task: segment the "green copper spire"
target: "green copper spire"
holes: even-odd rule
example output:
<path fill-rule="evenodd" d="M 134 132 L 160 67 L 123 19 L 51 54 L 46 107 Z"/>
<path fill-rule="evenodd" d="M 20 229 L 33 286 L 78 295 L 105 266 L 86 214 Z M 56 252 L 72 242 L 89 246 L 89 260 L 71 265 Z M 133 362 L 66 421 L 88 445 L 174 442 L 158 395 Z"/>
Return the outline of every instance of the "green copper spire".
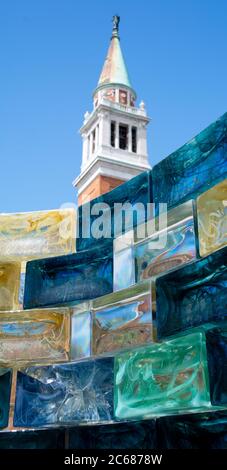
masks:
<path fill-rule="evenodd" d="M 119 28 L 120 17 L 116 15 L 113 18 L 113 26 L 111 40 L 107 55 L 99 80 L 98 84 L 98 88 L 107 85 L 122 85 L 127 87 L 132 88 L 129 78 L 123 55 L 120 47 Z"/>

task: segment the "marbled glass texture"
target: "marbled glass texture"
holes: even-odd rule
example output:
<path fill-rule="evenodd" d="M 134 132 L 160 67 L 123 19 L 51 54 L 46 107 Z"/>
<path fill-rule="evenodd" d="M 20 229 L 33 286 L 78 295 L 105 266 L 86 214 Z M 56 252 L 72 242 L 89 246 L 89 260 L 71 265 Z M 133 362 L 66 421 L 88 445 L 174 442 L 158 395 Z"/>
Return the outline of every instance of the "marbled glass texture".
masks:
<path fill-rule="evenodd" d="M 105 307 L 93 309 L 93 354 L 96 355 L 132 347 L 152 341 L 156 340 L 156 328 L 152 321 L 152 307 L 151 288 L 148 283 L 139 289 L 138 286 L 122 291 L 121 299 L 117 301 L 116 294 L 106 296 L 106 303 Z"/>
<path fill-rule="evenodd" d="M 162 449 L 227 449 L 227 411 L 217 411 L 213 412 L 185 415 L 166 417 L 161 418 L 157 420 L 158 447 Z"/>
<path fill-rule="evenodd" d="M 91 427 L 87 426 L 69 430 L 69 449 L 153 449 L 157 448 L 156 424 L 154 420 L 123 423 L 119 423 L 104 425 L 100 425 Z"/>
<path fill-rule="evenodd" d="M 113 254 L 114 262 L 114 283 L 113 288 L 115 292 L 121 289 L 124 289 L 135 284 L 135 265 L 133 249 L 134 236 L 133 231 L 130 231 L 125 234 L 116 238 L 113 243 L 114 251 L 114 256 Z"/>
<path fill-rule="evenodd" d="M 78 230 L 76 246 L 78 251 L 85 250 L 96 246 L 97 240 L 97 231 L 101 231 L 104 238 L 113 238 L 137 225 L 145 222 L 149 213 L 149 209 L 147 213 L 147 204 L 152 202 L 151 171 L 146 171 L 109 192 L 102 195 L 83 205 L 78 208 Z M 93 209 L 96 204 L 106 204 L 102 209 L 96 216 Z M 124 205 L 125 210 L 122 225 L 122 205 Z M 103 219 L 96 225 L 98 220 L 100 216 Z M 84 238 L 83 233 L 88 237 Z M 118 207 L 114 206 L 118 202 Z M 102 222 L 102 228 L 99 227 Z M 121 225 L 123 230 L 121 232 Z"/>
<path fill-rule="evenodd" d="M 98 242 L 95 249 L 70 255 L 60 257 L 31 261 L 27 263 L 24 300 L 24 309 L 50 306 L 57 306 L 72 305 L 104 295 L 113 291 L 113 253 L 112 242 Z"/>
<path fill-rule="evenodd" d="M 57 361 L 63 361 L 68 359 L 69 345 L 69 332 L 70 314 L 68 309 L 45 309 L 41 310 L 6 312 L 0 314 L 0 364 L 16 365 L 20 362 Z"/>
<path fill-rule="evenodd" d="M 198 222 L 199 244 L 199 251 L 201 256 L 205 256 L 227 245 L 227 179 L 226 179 L 204 193 L 197 198 L 197 212 Z"/>
<path fill-rule="evenodd" d="M 74 209 L 62 209 L 60 210 L 44 211 L 27 213 L 7 214 L 0 214 L 0 245 L 1 259 L 12 260 L 24 260 L 43 257 L 67 254 L 75 251 L 75 237 L 76 215 Z"/>
<path fill-rule="evenodd" d="M 182 412 L 185 410 L 189 411 L 199 409 L 210 406 L 210 401 L 209 384 L 207 370 L 206 343 L 205 335 L 201 332 L 197 332 L 192 334 L 163 343 L 150 345 L 130 352 L 122 353 L 115 357 L 115 414 L 116 418 L 121 419 L 145 417 Z"/>
<path fill-rule="evenodd" d="M 0 368 L 0 428 L 2 428 L 7 427 L 8 423 L 10 407 L 10 399 L 11 387 L 12 373 L 10 369 Z"/>
<path fill-rule="evenodd" d="M 135 272 L 136 282 L 167 272 L 191 261 L 196 258 L 196 245 L 193 212 L 193 205 L 192 201 L 189 201 L 168 212 L 168 225 L 166 230 L 156 233 L 148 238 L 144 241 L 136 243 L 134 247 L 133 254 L 135 261 Z"/>
<path fill-rule="evenodd" d="M 112 419 L 113 415 L 113 358 L 106 358 L 97 360 L 84 361 L 80 363 L 72 363 L 43 367 L 33 367 L 22 370 L 18 372 L 14 418 L 14 427 L 38 427 L 52 425 L 63 425 L 87 421 L 107 421 Z"/>
<path fill-rule="evenodd" d="M 20 263 L 0 263 L 0 311 L 5 310 L 11 310 L 19 308 L 19 299 L 20 277 Z"/>
<path fill-rule="evenodd" d="M 227 248 L 224 248 L 204 258 L 199 260 L 172 273 L 167 274 L 156 280 L 157 325 L 158 337 L 161 339 L 191 327 L 203 324 L 209 322 L 220 321 L 226 319 L 227 305 Z"/>
<path fill-rule="evenodd" d="M 209 378 L 210 382 L 211 400 L 212 404 L 218 406 L 223 405 L 227 406 L 227 339 L 227 322 L 213 329 L 207 330 L 206 335 L 208 360 Z"/>
<path fill-rule="evenodd" d="M 89 357 L 91 354 L 91 343 L 92 327 L 91 312 L 88 305 L 85 304 L 84 307 L 82 305 L 79 312 L 76 310 L 73 314 L 71 320 L 71 360 L 76 360 L 82 358 Z"/>
<path fill-rule="evenodd" d="M 226 113 L 187 143 L 152 168 L 153 193 L 154 202 L 158 204 L 159 202 L 168 203 L 169 207 L 173 206 L 185 201 L 196 197 L 203 192 L 210 188 L 210 186 L 215 184 L 227 177 L 227 113 Z"/>

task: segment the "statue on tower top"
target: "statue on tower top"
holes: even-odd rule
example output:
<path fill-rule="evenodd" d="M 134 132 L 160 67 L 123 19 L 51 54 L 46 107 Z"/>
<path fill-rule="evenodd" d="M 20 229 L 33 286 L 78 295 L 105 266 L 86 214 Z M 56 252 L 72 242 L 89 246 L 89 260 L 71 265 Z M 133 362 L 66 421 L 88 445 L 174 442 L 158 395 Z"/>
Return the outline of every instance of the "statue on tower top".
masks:
<path fill-rule="evenodd" d="M 120 20 L 120 16 L 116 15 L 114 15 L 112 20 L 113 22 L 113 27 L 112 36 L 114 37 L 118 37 L 119 25 Z"/>

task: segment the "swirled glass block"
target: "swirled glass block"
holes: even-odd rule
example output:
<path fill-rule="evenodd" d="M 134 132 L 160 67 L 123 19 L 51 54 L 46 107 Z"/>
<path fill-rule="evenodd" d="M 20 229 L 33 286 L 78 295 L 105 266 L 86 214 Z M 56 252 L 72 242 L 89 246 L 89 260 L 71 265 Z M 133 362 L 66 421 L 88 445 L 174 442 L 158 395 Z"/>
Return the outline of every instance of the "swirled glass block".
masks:
<path fill-rule="evenodd" d="M 70 314 L 69 309 L 45 309 L 41 310 L 2 312 L 0 315 L 0 364 L 17 365 L 21 362 L 29 363 L 29 362 L 52 361 L 63 361 L 68 359 L 69 347 L 69 336 Z"/>
<path fill-rule="evenodd" d="M 208 189 L 213 185 L 226 178 L 227 174 L 227 113 L 226 113 L 201 132 L 195 137 L 152 168 L 153 193 L 153 197 L 156 204 L 163 202 L 167 203 L 169 207 L 176 205 L 187 200 L 192 199 Z"/>
<path fill-rule="evenodd" d="M 74 429 L 69 429 L 69 449 L 153 449 L 157 448 L 157 437 L 155 420 L 146 420 L 137 422 L 117 423 L 105 425 L 97 425 L 95 428 L 90 426 L 82 427 Z"/>
<path fill-rule="evenodd" d="M 97 355 L 122 349 L 134 347 L 151 341 L 155 341 L 156 337 L 156 327 L 155 322 L 152 317 L 152 287 L 149 282 L 140 285 L 136 285 L 131 288 L 119 291 L 104 297 L 93 302 L 93 336 L 93 344 L 92 351 L 94 355 Z"/>
<path fill-rule="evenodd" d="M 191 327 L 200 325 L 209 322 L 221 321 L 227 319 L 227 247 L 212 254 L 205 258 L 199 260 L 172 273 L 167 274 L 156 280 L 157 325 L 157 332 L 160 339 L 174 334 Z"/>
<path fill-rule="evenodd" d="M 86 250 L 96 246 L 97 241 L 100 237 L 112 239 L 137 225 L 146 221 L 149 213 L 149 209 L 147 204 L 152 203 L 151 171 L 145 171 L 137 176 L 109 192 L 102 195 L 83 205 L 78 208 L 78 232 L 76 245 L 77 251 Z"/>
<path fill-rule="evenodd" d="M 96 248 L 94 249 L 70 255 L 31 261 L 27 263 L 25 284 L 24 303 L 24 309 L 52 306 L 58 306 L 72 305 L 104 295 L 113 291 L 113 253 L 112 242 L 104 241 L 106 242 L 97 242 Z"/>
<path fill-rule="evenodd" d="M 158 344 L 154 344 L 140 348 L 136 350 L 119 354 L 115 358 L 115 416 L 119 419 L 137 418 L 168 414 L 174 414 L 179 412 L 196 410 L 205 408 L 210 406 L 210 395 L 207 366 L 206 343 L 205 333 L 201 332 L 196 332 L 189 335 Z"/>
<path fill-rule="evenodd" d="M 7 427 L 8 423 L 10 407 L 11 382 L 12 378 L 12 374 L 11 369 L 1 368 L 0 369 L 0 428 L 4 428 Z"/>
<path fill-rule="evenodd" d="M 167 226 L 158 231 L 141 241 L 136 242 L 133 249 L 133 254 L 135 262 L 135 277 L 137 282 L 153 277 L 172 270 L 191 261 L 196 258 L 196 243 L 193 210 L 193 201 L 189 201 L 167 212 Z"/>
<path fill-rule="evenodd" d="M 75 210 L 71 209 L 62 209 L 58 210 L 45 211 L 11 214 L 0 214 L 0 245 L 1 259 L 12 260 L 23 260 L 67 254 L 75 251 L 75 237 L 76 215 Z"/>
<path fill-rule="evenodd" d="M 20 263 L 0 263 L 0 311 L 11 310 L 19 308 L 19 299 L 20 277 L 20 272 L 21 268 Z"/>
<path fill-rule="evenodd" d="M 212 449 L 227 449 L 227 411 L 218 411 L 214 412 L 183 415 L 159 418 L 157 422 L 159 441 L 158 447 L 162 449 Z"/>
<path fill-rule="evenodd" d="M 199 251 L 201 256 L 205 256 L 227 245 L 227 179 L 224 180 L 199 196 L 196 201 L 197 205 L 198 228 L 199 240 Z"/>
<path fill-rule="evenodd" d="M 71 360 L 76 360 L 82 358 L 89 357 L 91 354 L 91 344 L 92 328 L 91 307 L 89 303 L 80 304 L 73 309 L 73 313 L 71 319 L 71 350 L 70 352 Z"/>
<path fill-rule="evenodd" d="M 18 372 L 17 379 L 16 397 L 14 417 L 14 427 L 39 427 L 51 425 L 64 425 L 82 422 L 90 422 L 108 421 L 113 418 L 113 358 L 102 358 L 104 359 L 85 361 L 78 363 L 71 363 L 48 366 L 41 367 L 37 366 L 24 369 Z"/>

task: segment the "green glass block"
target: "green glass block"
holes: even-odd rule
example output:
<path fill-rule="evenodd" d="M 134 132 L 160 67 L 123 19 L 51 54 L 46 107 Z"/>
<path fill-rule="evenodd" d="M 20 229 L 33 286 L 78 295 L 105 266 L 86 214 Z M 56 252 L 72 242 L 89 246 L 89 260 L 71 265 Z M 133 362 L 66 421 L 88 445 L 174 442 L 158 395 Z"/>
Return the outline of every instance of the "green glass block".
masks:
<path fill-rule="evenodd" d="M 147 417 L 158 415 L 175 414 L 180 412 L 205 409 L 211 406 L 210 399 L 206 346 L 206 335 L 202 332 L 197 332 L 170 341 L 143 347 L 133 351 L 122 353 L 115 357 L 115 391 L 114 395 L 115 405 L 115 417 L 119 419 L 125 419 Z"/>

